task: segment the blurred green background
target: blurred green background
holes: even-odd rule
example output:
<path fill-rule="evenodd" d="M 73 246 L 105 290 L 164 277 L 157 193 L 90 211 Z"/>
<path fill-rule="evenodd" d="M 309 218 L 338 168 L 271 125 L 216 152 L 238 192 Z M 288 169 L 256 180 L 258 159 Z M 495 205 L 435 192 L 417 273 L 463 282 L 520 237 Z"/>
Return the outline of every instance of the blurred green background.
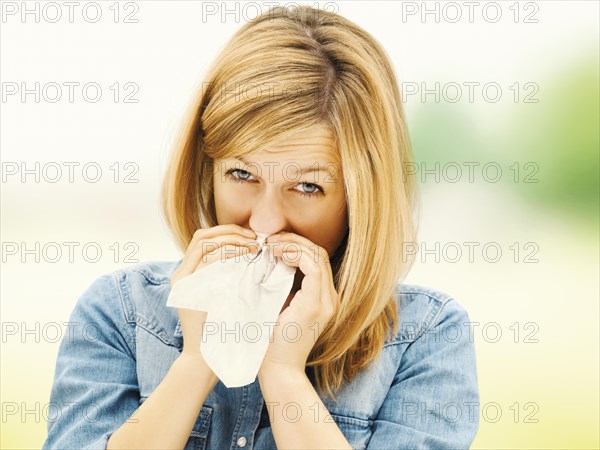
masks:
<path fill-rule="evenodd" d="M 524 92 L 532 94 L 531 99 L 539 102 L 526 105 L 517 104 L 507 111 L 501 122 L 496 123 L 492 133 L 484 134 L 469 122 L 465 104 L 429 103 L 411 123 L 411 134 L 417 161 L 432 169 L 437 161 L 442 165 L 453 162 L 477 162 L 483 165 L 491 161 L 506 169 L 516 162 L 522 166 L 529 161 L 537 165 L 521 169 L 521 173 L 516 175 L 516 167 L 499 179 L 506 189 L 533 208 L 549 210 L 578 222 L 595 230 L 598 224 L 599 184 L 598 170 L 599 166 L 599 74 L 598 55 L 593 48 L 588 54 L 564 67 L 559 66 L 544 78 L 535 83 L 542 88 L 534 93 L 533 86 L 521 92 L 521 99 Z M 503 93 L 514 98 L 514 90 Z M 495 179 L 495 171 L 490 170 L 490 177 Z M 433 175 L 424 178 L 433 180 Z"/>
<path fill-rule="evenodd" d="M 559 65 L 544 78 L 539 80 L 538 104 L 512 104 L 491 127 L 478 127 L 477 122 L 469 118 L 468 106 L 457 104 L 430 104 L 411 120 L 411 132 L 416 161 L 431 170 L 438 163 L 479 163 L 478 169 L 491 162 L 504 170 L 498 182 L 484 182 L 481 170 L 474 170 L 474 183 L 465 182 L 466 172 L 458 182 L 435 182 L 433 173 L 421 180 L 424 208 L 421 238 L 430 250 L 436 242 L 497 242 L 506 253 L 498 263 L 487 262 L 476 252 L 476 260 L 470 265 L 462 259 L 456 263 L 437 263 L 430 257 L 418 261 L 408 279 L 426 285 L 433 277 L 466 306 L 474 322 L 498 324 L 503 336 L 498 342 L 475 331 L 482 409 L 479 432 L 472 448 L 599 448 L 598 381 L 598 292 L 599 182 L 599 69 L 597 48 L 563 67 Z M 448 170 L 447 178 L 453 180 L 456 172 Z M 510 251 L 517 242 L 520 254 Z M 520 170 L 510 169 L 516 162 Z"/>

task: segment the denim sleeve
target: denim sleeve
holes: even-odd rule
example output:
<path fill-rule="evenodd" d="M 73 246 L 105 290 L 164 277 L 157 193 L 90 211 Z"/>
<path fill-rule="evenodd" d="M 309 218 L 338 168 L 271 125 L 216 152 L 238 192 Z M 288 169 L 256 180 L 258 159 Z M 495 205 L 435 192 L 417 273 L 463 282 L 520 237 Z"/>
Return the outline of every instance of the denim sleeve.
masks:
<path fill-rule="evenodd" d="M 139 408 L 139 391 L 137 382 L 135 354 L 134 325 L 127 322 L 124 312 L 124 303 L 114 274 L 99 276 L 79 298 L 69 320 L 68 331 L 60 343 L 50 398 L 48 425 L 48 435 L 42 449 L 105 449 L 109 437 Z"/>
<path fill-rule="evenodd" d="M 367 448 L 371 450 L 394 449 L 468 449 L 476 436 L 479 424 L 479 398 L 475 352 L 467 311 L 454 300 L 449 300 L 442 307 L 433 324 L 407 347 L 391 386 L 373 424 L 373 432 Z"/>

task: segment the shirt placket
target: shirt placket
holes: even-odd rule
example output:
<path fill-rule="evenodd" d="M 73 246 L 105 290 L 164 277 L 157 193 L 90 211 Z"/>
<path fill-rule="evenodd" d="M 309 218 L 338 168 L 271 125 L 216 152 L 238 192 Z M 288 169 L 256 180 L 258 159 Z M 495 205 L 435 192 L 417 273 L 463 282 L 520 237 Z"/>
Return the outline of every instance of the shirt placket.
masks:
<path fill-rule="evenodd" d="M 263 405 L 263 399 L 258 379 L 255 379 L 254 383 L 242 387 L 242 400 L 232 438 L 231 445 L 231 450 L 249 449 L 253 448 L 255 433 L 258 426 Z"/>

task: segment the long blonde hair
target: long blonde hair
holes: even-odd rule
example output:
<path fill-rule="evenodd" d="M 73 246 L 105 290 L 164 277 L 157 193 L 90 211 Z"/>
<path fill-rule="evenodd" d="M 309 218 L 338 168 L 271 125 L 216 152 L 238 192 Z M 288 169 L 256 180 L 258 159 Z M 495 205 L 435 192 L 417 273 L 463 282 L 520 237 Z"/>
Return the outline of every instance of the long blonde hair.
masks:
<path fill-rule="evenodd" d="M 217 57 L 194 97 L 164 178 L 162 196 L 163 215 L 180 248 L 185 251 L 197 229 L 217 226 L 213 190 L 213 160 L 221 158 L 234 158 L 250 154 L 303 129 L 316 125 L 325 125 L 332 131 L 342 167 L 348 210 L 348 232 L 332 263 L 335 287 L 341 298 L 341 306 L 317 340 L 307 360 L 307 366 L 312 366 L 318 389 L 335 399 L 332 389 L 339 389 L 345 379 L 349 383 L 358 372 L 379 356 L 386 338 L 397 333 L 398 325 L 395 291 L 397 283 L 406 276 L 414 260 L 403 252 L 403 243 L 415 241 L 418 225 L 414 212 L 419 198 L 415 177 L 407 168 L 412 161 L 412 152 L 398 85 L 388 56 L 376 39 L 352 22 L 336 14 L 302 5 L 292 10 L 278 6 L 242 26 Z"/>

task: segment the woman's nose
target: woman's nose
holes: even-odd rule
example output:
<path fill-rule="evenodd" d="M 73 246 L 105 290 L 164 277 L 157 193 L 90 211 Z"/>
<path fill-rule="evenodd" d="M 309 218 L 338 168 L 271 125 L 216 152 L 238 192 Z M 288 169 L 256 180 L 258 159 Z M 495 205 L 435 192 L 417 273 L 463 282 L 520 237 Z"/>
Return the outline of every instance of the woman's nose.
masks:
<path fill-rule="evenodd" d="M 271 195 L 264 193 L 256 199 L 256 203 L 251 206 L 251 216 L 249 222 L 250 228 L 256 232 L 260 232 L 269 234 L 274 234 L 280 231 L 287 229 L 289 224 L 282 205 L 275 195 Z"/>

